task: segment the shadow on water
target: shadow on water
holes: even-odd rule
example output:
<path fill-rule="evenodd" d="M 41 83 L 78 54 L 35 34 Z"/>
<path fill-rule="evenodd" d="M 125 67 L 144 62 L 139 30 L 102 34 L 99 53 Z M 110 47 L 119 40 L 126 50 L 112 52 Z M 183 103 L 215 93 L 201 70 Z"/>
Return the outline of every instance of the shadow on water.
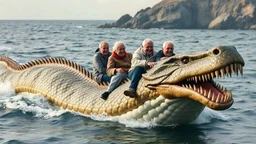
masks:
<path fill-rule="evenodd" d="M 142 128 L 135 128 L 125 127 L 125 125 L 119 124 L 115 122 L 110 122 L 96 121 L 87 119 L 83 121 L 87 131 L 82 130 L 84 133 L 86 139 L 91 143 L 150 143 L 159 143 L 163 144 L 170 143 L 199 143 L 203 144 L 213 140 L 206 139 L 205 133 L 204 133 L 202 128 L 200 128 L 196 125 L 184 125 L 164 127 Z M 94 130 L 91 130 L 88 134 L 88 127 L 93 127 Z"/>
<path fill-rule="evenodd" d="M 200 127 L 200 125 L 184 125 L 164 127 L 138 128 L 132 128 L 116 122 L 104 121 L 97 121 L 90 118 L 86 118 L 82 116 L 74 115 L 70 113 L 66 113 L 58 117 L 48 119 L 36 118 L 30 113 L 25 114 L 20 111 L 11 111 L 13 112 L 8 112 L 2 115 L 1 118 L 7 120 L 5 126 L 5 130 L 11 131 L 18 137 L 8 137 L 6 132 L 1 134 L 6 138 L 0 141 L 8 143 L 20 143 L 35 142 L 35 140 L 39 143 L 58 143 L 62 142 L 87 143 L 113 144 L 118 143 L 137 143 L 141 144 L 146 143 L 151 144 L 158 143 L 162 144 L 171 143 L 199 143 L 201 144 L 214 142 L 214 140 L 208 138 L 204 132 L 204 128 Z M 26 135 L 26 133 L 30 133 L 30 136 Z M 17 124 L 18 121 L 18 125 L 12 125 L 15 123 Z M 19 125 L 24 125 L 20 128 Z M 40 123 L 40 125 L 36 124 Z"/>

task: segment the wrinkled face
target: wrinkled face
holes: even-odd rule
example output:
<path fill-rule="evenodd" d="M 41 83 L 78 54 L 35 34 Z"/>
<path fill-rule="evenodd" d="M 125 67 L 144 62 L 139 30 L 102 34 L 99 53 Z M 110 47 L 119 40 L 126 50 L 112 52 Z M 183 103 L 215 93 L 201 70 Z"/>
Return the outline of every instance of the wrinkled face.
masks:
<path fill-rule="evenodd" d="M 152 55 L 153 54 L 154 46 L 152 41 L 150 41 L 146 42 L 142 47 L 142 50 L 148 55 Z"/>
<path fill-rule="evenodd" d="M 109 44 L 107 43 L 102 43 L 100 47 L 100 51 L 103 55 L 107 56 L 109 52 Z"/>
<path fill-rule="evenodd" d="M 174 48 L 174 47 L 172 43 L 169 43 L 165 44 L 165 45 L 162 49 L 165 56 L 168 57 L 172 56 Z"/>
<path fill-rule="evenodd" d="M 115 52 L 119 57 L 121 57 L 125 56 L 126 51 L 125 48 L 124 44 L 120 43 L 121 44 L 118 44 L 116 49 Z"/>

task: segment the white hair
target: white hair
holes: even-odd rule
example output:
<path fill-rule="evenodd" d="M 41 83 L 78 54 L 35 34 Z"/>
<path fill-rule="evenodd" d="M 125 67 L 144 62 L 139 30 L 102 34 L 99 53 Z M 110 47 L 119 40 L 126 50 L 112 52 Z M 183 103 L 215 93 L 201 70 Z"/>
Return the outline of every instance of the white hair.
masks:
<path fill-rule="evenodd" d="M 109 45 L 106 41 L 103 41 L 99 43 L 99 48 L 104 44 L 108 44 Z"/>
<path fill-rule="evenodd" d="M 171 43 L 173 45 L 174 45 L 172 41 L 166 41 L 164 42 L 162 47 L 165 47 L 166 44 Z"/>
<path fill-rule="evenodd" d="M 116 51 L 117 47 L 121 44 L 123 44 L 125 46 L 123 47 L 127 47 L 125 45 L 122 41 L 118 41 L 116 42 L 115 42 L 113 47 L 113 51 Z"/>
<path fill-rule="evenodd" d="M 150 39 L 146 39 L 142 42 L 142 46 L 143 46 L 148 42 L 152 42 L 152 43 L 154 42 Z"/>

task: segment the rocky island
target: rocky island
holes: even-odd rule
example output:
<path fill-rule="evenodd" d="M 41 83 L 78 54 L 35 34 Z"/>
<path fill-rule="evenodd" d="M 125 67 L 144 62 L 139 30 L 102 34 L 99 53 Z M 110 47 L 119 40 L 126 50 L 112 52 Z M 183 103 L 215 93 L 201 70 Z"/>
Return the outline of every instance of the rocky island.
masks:
<path fill-rule="evenodd" d="M 109 23 L 99 26 L 99 28 L 108 28 L 117 27 L 121 28 L 142 29 L 158 28 L 169 29 L 243 29 L 256 30 L 256 0 L 162 0 L 162 1 L 153 6 L 152 8 L 150 7 L 141 10 L 136 13 L 134 17 L 133 17 L 128 14 L 123 15 L 120 19 L 113 23 Z"/>

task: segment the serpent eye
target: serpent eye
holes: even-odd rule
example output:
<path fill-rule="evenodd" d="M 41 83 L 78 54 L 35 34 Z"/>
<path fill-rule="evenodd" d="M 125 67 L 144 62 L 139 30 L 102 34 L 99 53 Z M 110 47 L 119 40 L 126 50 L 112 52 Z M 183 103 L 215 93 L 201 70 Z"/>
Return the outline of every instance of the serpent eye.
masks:
<path fill-rule="evenodd" d="M 187 64 L 189 61 L 190 60 L 186 57 L 181 60 L 183 64 Z"/>
<path fill-rule="evenodd" d="M 217 49 L 214 49 L 213 52 L 216 56 L 217 55 L 221 52 Z"/>

